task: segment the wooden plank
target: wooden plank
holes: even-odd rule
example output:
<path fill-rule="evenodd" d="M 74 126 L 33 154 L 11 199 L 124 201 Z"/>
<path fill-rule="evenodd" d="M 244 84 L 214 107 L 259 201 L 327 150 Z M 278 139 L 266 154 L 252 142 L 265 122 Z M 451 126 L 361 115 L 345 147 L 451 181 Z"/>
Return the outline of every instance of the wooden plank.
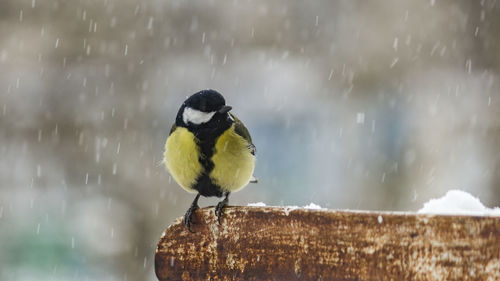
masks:
<path fill-rule="evenodd" d="M 216 221 L 212 207 L 198 210 L 195 215 L 194 233 L 187 232 L 180 217 L 166 230 L 158 244 L 155 257 L 155 270 L 159 280 L 357 280 L 449 280 L 481 280 L 500 281 L 500 217 L 446 216 L 394 213 L 355 212 L 345 211 L 294 209 L 274 207 L 226 207 L 220 226 Z"/>

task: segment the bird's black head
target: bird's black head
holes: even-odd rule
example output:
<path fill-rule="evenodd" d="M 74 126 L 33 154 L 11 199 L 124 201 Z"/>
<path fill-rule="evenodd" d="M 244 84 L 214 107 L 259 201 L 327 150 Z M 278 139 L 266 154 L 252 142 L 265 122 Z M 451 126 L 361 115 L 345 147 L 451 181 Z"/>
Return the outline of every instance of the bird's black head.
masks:
<path fill-rule="evenodd" d="M 190 96 L 184 103 L 185 106 L 206 113 L 215 112 L 221 109 L 225 104 L 225 99 L 221 94 L 214 90 L 202 90 Z"/>
<path fill-rule="evenodd" d="M 224 97 L 221 94 L 214 90 L 203 90 L 194 94 L 184 101 L 177 115 L 176 121 L 176 125 L 188 128 L 192 131 L 221 127 L 221 126 L 226 127 L 227 123 L 231 121 L 231 119 L 228 113 L 231 109 L 231 107 L 226 105 Z"/>

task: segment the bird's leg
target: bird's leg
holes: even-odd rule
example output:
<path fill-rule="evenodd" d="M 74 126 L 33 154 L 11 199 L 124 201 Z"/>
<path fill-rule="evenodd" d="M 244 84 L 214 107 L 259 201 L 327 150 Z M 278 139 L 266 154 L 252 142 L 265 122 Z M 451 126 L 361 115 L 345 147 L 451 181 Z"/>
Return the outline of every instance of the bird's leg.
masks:
<path fill-rule="evenodd" d="M 192 233 L 194 232 L 190 229 L 192 221 L 192 216 L 195 210 L 199 209 L 198 202 L 198 200 L 200 196 L 200 194 L 197 194 L 195 198 L 190 207 L 185 214 L 184 219 L 184 223 L 187 229 Z"/>
<path fill-rule="evenodd" d="M 228 202 L 228 197 L 230 193 L 231 192 L 226 192 L 224 193 L 225 197 L 222 201 L 219 202 L 215 208 L 215 215 L 217 216 L 219 224 L 220 224 L 220 219 L 222 215 L 224 206 L 227 206 Z"/>

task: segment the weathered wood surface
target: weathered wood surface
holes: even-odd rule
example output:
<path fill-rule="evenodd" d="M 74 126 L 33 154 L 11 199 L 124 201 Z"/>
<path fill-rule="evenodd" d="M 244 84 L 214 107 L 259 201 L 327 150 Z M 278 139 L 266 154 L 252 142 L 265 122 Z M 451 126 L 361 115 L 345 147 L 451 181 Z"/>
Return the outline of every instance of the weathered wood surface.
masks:
<path fill-rule="evenodd" d="M 193 233 L 188 232 L 179 218 L 163 234 L 157 248 L 155 258 L 155 270 L 159 280 L 376 280 L 416 281 L 421 280 L 477 280 L 500 281 L 500 217 L 442 216 L 396 213 L 351 212 L 347 211 L 292 209 L 273 207 L 226 207 L 220 226 L 214 216 L 213 208 L 204 208 L 196 212 Z"/>

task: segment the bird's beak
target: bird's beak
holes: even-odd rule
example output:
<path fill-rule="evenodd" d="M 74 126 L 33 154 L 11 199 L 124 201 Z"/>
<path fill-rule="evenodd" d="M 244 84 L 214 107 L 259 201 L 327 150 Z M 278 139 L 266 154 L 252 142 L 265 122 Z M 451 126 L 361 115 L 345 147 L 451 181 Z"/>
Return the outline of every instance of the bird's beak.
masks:
<path fill-rule="evenodd" d="M 222 114 L 229 112 L 232 108 L 233 107 L 229 106 L 226 105 L 222 107 L 218 112 Z"/>

